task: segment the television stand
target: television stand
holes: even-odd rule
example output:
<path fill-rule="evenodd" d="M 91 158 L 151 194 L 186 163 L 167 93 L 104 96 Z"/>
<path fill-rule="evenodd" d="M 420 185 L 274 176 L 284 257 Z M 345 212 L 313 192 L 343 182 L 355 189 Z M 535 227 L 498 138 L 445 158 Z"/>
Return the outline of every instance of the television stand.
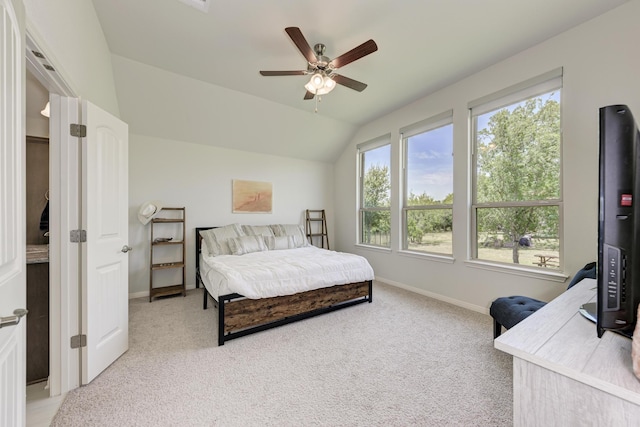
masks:
<path fill-rule="evenodd" d="M 587 320 L 578 311 L 585 301 L 596 301 L 596 279 L 585 279 L 503 334 L 494 341 L 495 348 L 513 355 L 514 426 L 569 425 L 583 425 L 586 419 L 590 425 L 635 425 L 640 418 L 640 382 L 635 376 L 632 369 L 631 348 L 632 341 L 625 337 L 608 331 L 598 339 L 595 324 Z"/>
<path fill-rule="evenodd" d="M 590 302 L 584 304 L 580 306 L 579 311 L 580 314 L 587 319 L 595 323 L 597 322 L 597 302 Z M 615 330 L 611 331 L 631 339 L 633 335 L 633 331 L 627 330 Z"/>

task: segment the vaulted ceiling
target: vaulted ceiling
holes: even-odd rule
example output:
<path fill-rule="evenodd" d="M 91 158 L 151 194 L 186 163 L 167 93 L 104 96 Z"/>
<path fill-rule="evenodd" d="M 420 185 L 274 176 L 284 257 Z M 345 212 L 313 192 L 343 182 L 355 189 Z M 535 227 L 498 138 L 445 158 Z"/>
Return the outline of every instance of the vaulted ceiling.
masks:
<path fill-rule="evenodd" d="M 133 133 L 332 162 L 362 125 L 622 4 L 627 0 L 547 0 L 525 1 L 503 0 L 420 0 L 400 1 L 378 0 L 262 0 L 92 0 L 111 52 L 121 114 Z M 258 70 L 301 70 L 306 68 L 306 61 L 284 31 L 289 26 L 299 27 L 311 46 L 318 42 L 326 45 L 326 56 L 333 58 L 370 39 L 375 40 L 379 50 L 340 69 L 341 74 L 365 83 L 369 86 L 361 93 L 341 86 L 323 97 L 315 114 L 315 101 L 304 100 L 306 76 L 263 77 Z M 188 5 L 189 1 L 207 6 L 207 13 Z M 233 132 L 220 130 L 224 126 L 232 128 Z"/>

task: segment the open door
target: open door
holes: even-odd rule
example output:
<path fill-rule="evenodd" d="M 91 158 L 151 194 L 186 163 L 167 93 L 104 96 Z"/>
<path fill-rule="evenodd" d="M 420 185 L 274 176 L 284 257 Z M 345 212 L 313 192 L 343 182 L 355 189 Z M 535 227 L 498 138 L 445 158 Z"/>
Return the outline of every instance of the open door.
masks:
<path fill-rule="evenodd" d="M 81 142 L 81 226 L 79 230 L 70 230 L 71 238 L 81 244 L 80 267 L 82 273 L 79 299 L 81 308 L 81 333 L 71 338 L 71 346 L 80 350 L 81 375 L 80 384 L 84 385 L 90 382 L 128 349 L 128 250 L 128 148 L 128 126 L 117 118 L 86 101 L 63 97 L 62 102 L 64 111 L 78 111 L 79 120 L 69 117 L 63 128 L 70 129 L 74 137 L 79 137 Z"/>
<path fill-rule="evenodd" d="M 128 253 L 130 249 L 128 245 L 128 125 L 117 118 L 86 101 L 82 101 L 82 117 L 86 127 L 86 135 L 82 144 L 82 165 L 83 222 L 86 233 L 82 290 L 83 312 L 83 329 L 86 333 L 86 349 L 83 353 L 82 364 L 82 384 L 89 383 L 128 349 Z"/>
<path fill-rule="evenodd" d="M 26 261 L 24 163 L 25 148 L 23 95 L 25 70 L 23 61 L 24 17 L 21 1 L 0 0 L 0 425 L 19 426 L 25 424 L 25 404 L 26 370 L 25 366 L 26 336 L 26 322 L 24 318 L 26 303 Z"/>

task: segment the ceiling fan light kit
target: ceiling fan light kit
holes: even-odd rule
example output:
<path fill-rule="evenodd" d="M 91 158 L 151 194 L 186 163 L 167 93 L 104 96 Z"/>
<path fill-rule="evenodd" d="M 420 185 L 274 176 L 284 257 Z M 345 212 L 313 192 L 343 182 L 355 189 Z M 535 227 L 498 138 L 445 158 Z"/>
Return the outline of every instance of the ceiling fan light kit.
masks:
<path fill-rule="evenodd" d="M 304 86 L 307 91 L 315 94 L 316 95 L 323 95 L 328 93 L 335 88 L 336 82 L 329 77 L 331 76 L 324 75 L 321 73 L 314 73 L 309 82 Z"/>
<path fill-rule="evenodd" d="M 324 56 L 325 44 L 317 43 L 312 50 L 299 28 L 295 27 L 288 27 L 284 29 L 307 61 L 307 69 L 296 71 L 259 71 L 262 76 L 312 75 L 310 79 L 304 86 L 306 90 L 305 101 L 316 97 L 316 113 L 318 97 L 330 92 L 339 84 L 360 92 L 367 88 L 366 84 L 335 73 L 335 70 L 376 51 L 378 46 L 372 39 L 366 42 L 332 60 Z"/>

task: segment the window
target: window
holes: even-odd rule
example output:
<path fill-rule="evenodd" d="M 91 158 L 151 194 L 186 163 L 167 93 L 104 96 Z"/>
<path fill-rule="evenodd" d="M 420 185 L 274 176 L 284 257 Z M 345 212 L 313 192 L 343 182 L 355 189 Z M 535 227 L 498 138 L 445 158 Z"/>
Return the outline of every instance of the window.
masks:
<path fill-rule="evenodd" d="M 545 268 L 559 269 L 562 265 L 561 252 L 561 228 L 562 209 L 561 186 L 561 104 L 562 70 L 559 69 L 475 103 L 471 107 L 474 161 L 472 175 L 474 179 L 471 219 L 472 223 L 472 258 L 528 267 L 537 266 Z"/>
<path fill-rule="evenodd" d="M 359 160 L 360 199 L 359 204 L 359 243 L 369 245 L 390 248 L 390 192 L 391 188 L 390 173 L 390 135 L 362 144 L 358 146 Z"/>
<path fill-rule="evenodd" d="M 453 135 L 452 112 L 450 111 L 441 115 L 401 129 L 403 145 L 404 183 L 403 225 L 403 249 L 441 254 L 452 255 L 453 201 Z"/>

